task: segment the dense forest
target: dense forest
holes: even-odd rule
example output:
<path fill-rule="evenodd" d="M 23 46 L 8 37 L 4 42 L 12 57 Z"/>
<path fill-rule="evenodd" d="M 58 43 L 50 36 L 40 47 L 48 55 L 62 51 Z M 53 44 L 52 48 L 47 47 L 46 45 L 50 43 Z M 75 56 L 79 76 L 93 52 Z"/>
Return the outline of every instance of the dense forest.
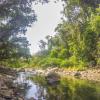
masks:
<path fill-rule="evenodd" d="M 26 37 L 25 38 L 25 34 L 26 32 L 28 27 L 31 27 L 32 23 L 33 23 L 37 20 L 35 12 L 33 8 L 32 7 L 33 3 L 37 4 L 38 3 L 45 3 L 49 1 L 45 0 L 14 0 L 0 0 L 0 64 L 6 66 L 16 66 L 21 64 L 22 63 L 18 61 L 22 60 L 24 62 L 30 57 L 30 53 L 29 46 L 30 45 Z"/>
<path fill-rule="evenodd" d="M 100 66 L 100 1 L 98 0 L 65 0 L 63 13 L 62 23 L 61 23 L 56 27 L 55 32 L 56 30 L 56 35 L 54 36 L 46 36 L 46 41 L 42 40 L 40 40 L 40 44 L 39 46 L 41 50 L 41 51 L 34 55 L 31 62 L 32 66 L 51 67 L 67 67 L 65 68 L 72 67 L 77 67 L 81 68 L 86 67 L 91 67 Z"/>
<path fill-rule="evenodd" d="M 28 67 L 44 67 L 42 68 L 51 67 L 67 67 L 65 68 L 71 67 L 82 68 L 87 67 L 91 67 L 100 66 L 100 0 L 63 0 L 64 4 L 64 8 L 62 12 L 63 15 L 62 22 L 58 24 L 55 30 L 56 33 L 55 36 L 46 36 L 46 41 L 44 40 L 40 40 L 39 46 L 41 50 L 35 54 L 31 56 L 30 54 L 29 47 L 29 43 L 24 35 L 27 30 L 27 27 L 31 27 L 32 23 L 37 20 L 36 15 L 34 11 L 31 6 L 32 6 L 32 1 L 36 2 L 35 3 L 39 2 L 38 0 L 34 1 L 34 0 L 5 0 L 0 2 L 0 64 L 15 67 L 23 66 Z M 48 1 L 46 0 L 41 1 L 43 3 L 48 3 Z"/>
<path fill-rule="evenodd" d="M 0 0 L 0 100 L 100 100 L 100 0 Z M 55 31 L 55 35 L 48 35 L 43 39 L 39 40 L 39 51 L 32 56 L 30 46 L 30 41 L 26 35 L 29 28 L 33 29 L 32 25 L 38 20 L 38 15 L 34 6 L 39 4 L 43 5 L 47 4 L 51 1 L 56 4 L 60 1 L 63 3 L 63 11 L 61 12 L 62 16 L 60 23 L 56 26 Z M 51 18 L 47 15 L 48 20 Z M 45 24 L 49 26 L 47 21 Z M 48 12 L 50 11 L 45 8 Z M 48 14 L 46 12 L 45 16 Z M 45 26 L 44 24 L 43 22 L 43 26 Z M 43 30 L 43 28 L 39 27 Z M 42 31 L 40 35 L 41 37 Z M 45 30 L 46 32 L 46 27 Z"/>

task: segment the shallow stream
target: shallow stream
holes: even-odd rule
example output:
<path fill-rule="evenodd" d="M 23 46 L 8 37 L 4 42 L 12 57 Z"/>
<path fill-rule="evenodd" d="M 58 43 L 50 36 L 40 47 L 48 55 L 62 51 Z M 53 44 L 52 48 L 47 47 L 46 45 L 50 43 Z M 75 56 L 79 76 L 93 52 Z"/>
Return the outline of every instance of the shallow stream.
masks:
<path fill-rule="evenodd" d="M 61 77 L 63 78 L 61 78 L 59 83 L 55 84 L 48 84 L 48 83 L 45 78 L 45 77 L 37 75 L 36 74 L 35 72 L 29 73 L 31 72 L 20 72 L 19 74 L 18 72 L 18 76 L 17 78 L 14 82 L 19 85 L 23 86 L 22 90 L 21 92 L 25 99 L 26 100 L 100 100 L 100 83 L 88 81 L 87 80 L 83 80 L 72 78 L 67 77 L 69 78 Z"/>

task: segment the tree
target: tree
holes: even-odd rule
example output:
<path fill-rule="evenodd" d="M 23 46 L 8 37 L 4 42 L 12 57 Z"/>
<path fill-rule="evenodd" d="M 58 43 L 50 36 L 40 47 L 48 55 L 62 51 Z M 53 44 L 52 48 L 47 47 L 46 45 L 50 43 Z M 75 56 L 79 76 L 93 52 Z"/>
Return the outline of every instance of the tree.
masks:
<path fill-rule="evenodd" d="M 0 61 L 6 59 L 10 59 L 14 57 L 14 58 L 17 57 L 17 58 L 28 57 L 29 54 L 30 56 L 28 45 L 29 47 L 29 44 L 27 40 L 24 35 L 27 30 L 27 27 L 30 27 L 33 22 L 36 21 L 36 15 L 33 9 L 32 8 L 32 3 L 35 2 L 35 3 L 40 1 L 38 0 L 1 0 L 0 3 Z M 42 0 L 39 2 L 47 2 L 47 0 Z"/>
<path fill-rule="evenodd" d="M 48 44 L 44 41 L 42 40 L 38 41 L 40 42 L 39 46 L 42 52 L 43 51 L 46 49 L 46 44 Z"/>
<path fill-rule="evenodd" d="M 66 43 L 67 49 L 68 50 L 69 50 L 71 56 L 77 59 L 78 60 L 76 60 L 78 64 L 81 62 L 86 62 L 90 63 L 93 62 L 95 66 L 96 62 L 96 56 L 97 48 L 96 50 L 97 42 L 98 38 L 97 31 L 94 30 L 100 29 L 99 28 L 99 17 L 96 19 L 98 20 L 97 22 L 98 24 L 95 23 L 96 26 L 93 31 L 92 27 L 93 29 L 94 25 L 89 23 L 92 22 L 93 24 L 93 20 L 91 20 L 91 16 L 97 14 L 96 10 L 100 3 L 100 1 L 98 0 L 94 1 L 96 0 L 66 0 L 65 3 L 64 11 L 63 13 L 66 19 L 66 20 L 62 21 L 64 22 L 58 26 L 56 30 L 57 30 L 62 40 L 66 40 L 63 42 Z"/>
<path fill-rule="evenodd" d="M 100 6 L 100 0 L 64 0 L 65 3 L 63 13 L 64 17 L 61 23 L 57 25 L 57 26 L 55 30 L 57 35 L 51 36 L 48 35 L 46 38 L 47 42 L 46 41 L 47 49 L 46 49 L 42 52 L 41 53 L 42 56 L 39 56 L 42 58 L 38 59 L 38 62 L 41 62 L 37 65 L 40 66 L 44 66 L 49 67 L 47 66 L 69 67 L 73 67 L 73 66 L 81 68 L 80 67 L 94 66 L 99 65 L 100 65 Z M 43 48 L 46 46 L 42 46 Z M 49 53 L 43 53 L 46 52 L 48 52 Z M 44 56 L 43 56 L 44 54 L 46 55 Z M 42 44 L 44 44 L 43 42 Z"/>

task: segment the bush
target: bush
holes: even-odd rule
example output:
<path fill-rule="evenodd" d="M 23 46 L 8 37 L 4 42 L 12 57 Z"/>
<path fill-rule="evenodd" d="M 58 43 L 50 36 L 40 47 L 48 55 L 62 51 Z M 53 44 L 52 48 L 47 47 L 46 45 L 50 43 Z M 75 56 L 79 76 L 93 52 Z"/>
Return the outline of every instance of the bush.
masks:
<path fill-rule="evenodd" d="M 62 59 L 69 58 L 70 55 L 68 50 L 67 49 L 63 49 L 58 53 L 58 57 Z"/>
<path fill-rule="evenodd" d="M 78 66 L 79 63 L 77 57 L 73 55 L 74 56 L 72 56 L 69 58 L 69 62 L 74 66 Z"/>
<path fill-rule="evenodd" d="M 87 67 L 88 63 L 87 65 L 87 62 L 83 61 L 79 61 L 79 67 Z"/>
<path fill-rule="evenodd" d="M 60 67 L 60 65 L 62 61 L 61 59 L 55 58 L 45 58 L 41 60 L 38 64 L 38 66 L 45 67 Z"/>
<path fill-rule="evenodd" d="M 50 54 L 50 57 L 55 58 L 57 58 L 59 53 L 59 49 L 56 49 L 56 48 L 52 50 Z"/>
<path fill-rule="evenodd" d="M 64 60 L 62 61 L 60 66 L 63 67 L 68 67 L 73 66 L 72 62 L 71 62 L 68 60 Z"/>

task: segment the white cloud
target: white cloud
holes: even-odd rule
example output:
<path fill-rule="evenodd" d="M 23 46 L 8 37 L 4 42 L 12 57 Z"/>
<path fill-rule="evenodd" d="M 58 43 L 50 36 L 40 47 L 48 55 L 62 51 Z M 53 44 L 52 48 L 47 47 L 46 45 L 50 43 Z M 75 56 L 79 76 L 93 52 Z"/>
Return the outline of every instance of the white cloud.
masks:
<path fill-rule="evenodd" d="M 26 34 L 27 37 L 31 45 L 30 47 L 31 53 L 37 52 L 39 50 L 38 45 L 38 41 L 45 38 L 45 36 L 49 35 L 53 35 L 55 34 L 54 29 L 56 28 L 57 24 L 59 24 L 61 21 L 61 17 L 62 15 L 60 13 L 62 10 L 63 9 L 62 2 L 56 2 L 58 3 L 51 2 L 50 3 L 42 5 L 43 4 L 34 5 L 35 13 L 36 11 L 38 21 L 34 24 L 33 24 L 31 28 L 29 29 L 28 30 Z"/>

